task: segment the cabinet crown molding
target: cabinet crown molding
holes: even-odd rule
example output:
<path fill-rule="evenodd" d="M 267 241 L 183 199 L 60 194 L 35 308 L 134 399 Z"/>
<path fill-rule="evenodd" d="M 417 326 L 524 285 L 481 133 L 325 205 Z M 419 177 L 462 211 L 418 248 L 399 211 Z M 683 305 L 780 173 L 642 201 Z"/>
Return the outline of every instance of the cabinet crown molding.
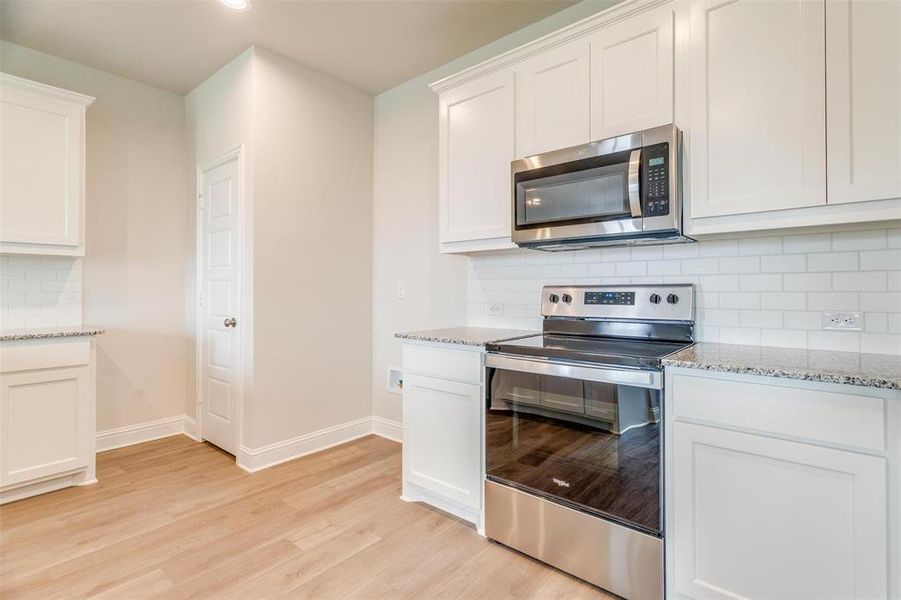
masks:
<path fill-rule="evenodd" d="M 627 0 L 599 12 L 518 47 L 493 57 L 454 74 L 433 82 L 429 86 L 435 93 L 439 94 L 475 79 L 507 67 L 549 49 L 588 35 L 604 27 L 666 4 L 674 3 L 674 0 Z"/>
<path fill-rule="evenodd" d="M 0 91 L 9 86 L 80 105 L 86 108 L 92 104 L 97 98 L 94 97 L 38 82 L 33 81 L 5 73 L 0 72 Z"/>

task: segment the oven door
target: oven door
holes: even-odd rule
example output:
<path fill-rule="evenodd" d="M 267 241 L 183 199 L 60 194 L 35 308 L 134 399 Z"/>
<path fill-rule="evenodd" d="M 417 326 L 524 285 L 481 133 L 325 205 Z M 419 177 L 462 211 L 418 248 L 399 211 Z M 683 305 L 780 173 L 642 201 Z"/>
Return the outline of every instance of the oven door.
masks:
<path fill-rule="evenodd" d="M 584 512 L 600 516 L 646 533 L 660 536 L 662 531 L 662 506 L 661 381 L 659 372 L 624 369 L 608 369 L 490 354 L 487 358 L 486 445 L 486 474 L 489 481 L 513 487 Z"/>

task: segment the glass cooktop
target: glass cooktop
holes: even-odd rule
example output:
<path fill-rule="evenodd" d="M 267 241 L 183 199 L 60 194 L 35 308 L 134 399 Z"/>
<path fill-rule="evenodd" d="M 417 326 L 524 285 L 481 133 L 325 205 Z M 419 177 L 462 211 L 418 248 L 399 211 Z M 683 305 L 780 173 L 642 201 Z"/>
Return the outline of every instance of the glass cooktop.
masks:
<path fill-rule="evenodd" d="M 659 368 L 661 359 L 666 356 L 692 345 L 688 343 L 586 336 L 558 335 L 537 335 L 501 342 L 489 343 L 486 348 L 488 351 L 514 355 L 530 356 L 571 361 L 584 362 L 601 365 L 625 366 L 639 368 Z"/>

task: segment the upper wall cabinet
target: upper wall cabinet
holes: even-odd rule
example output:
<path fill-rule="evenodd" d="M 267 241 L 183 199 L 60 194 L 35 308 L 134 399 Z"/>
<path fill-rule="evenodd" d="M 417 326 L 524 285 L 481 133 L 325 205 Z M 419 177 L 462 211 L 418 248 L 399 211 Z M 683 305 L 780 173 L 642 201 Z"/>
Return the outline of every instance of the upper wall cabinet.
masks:
<path fill-rule="evenodd" d="M 4 74 L 0 74 L 0 206 L 0 253 L 84 255 L 84 192 L 85 110 L 94 100 L 90 97 Z"/>
<path fill-rule="evenodd" d="M 663 125 L 673 122 L 674 18 L 673 8 L 668 5 L 659 9 L 638 15 L 601 29 L 590 37 L 591 83 L 590 140 L 604 139 Z"/>
<path fill-rule="evenodd" d="M 901 198 L 901 2 L 876 0 L 829 0 L 826 5 L 826 55 L 828 200 L 830 204 Z"/>
<path fill-rule="evenodd" d="M 514 77 L 511 71 L 501 71 L 457 87 L 441 96 L 439 122 L 439 193 L 441 250 L 447 252 L 481 250 L 512 247 L 510 240 L 510 167 L 514 151 Z"/>
<path fill-rule="evenodd" d="M 557 46 L 525 60 L 515 67 L 516 87 L 516 159 L 544 152 L 587 143 L 589 138 L 589 44 L 587 39 L 578 39 L 561 46 Z"/>
<path fill-rule="evenodd" d="M 758 0 L 694 0 L 691 9 L 691 180 L 691 217 L 696 218 L 815 206 L 826 203 L 825 150 L 825 78 L 824 1 L 790 0 L 763 3 Z"/>

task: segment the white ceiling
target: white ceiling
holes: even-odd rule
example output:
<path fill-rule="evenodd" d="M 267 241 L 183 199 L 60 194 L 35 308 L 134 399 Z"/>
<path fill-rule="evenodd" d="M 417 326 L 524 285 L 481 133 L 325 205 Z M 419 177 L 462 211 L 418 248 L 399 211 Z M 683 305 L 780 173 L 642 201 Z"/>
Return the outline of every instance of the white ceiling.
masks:
<path fill-rule="evenodd" d="M 8 41 L 179 93 L 185 94 L 254 42 L 376 94 L 575 3 L 569 0 L 254 0 L 251 10 L 241 13 L 231 11 L 214 0 L 0 0 L 0 37 Z"/>

